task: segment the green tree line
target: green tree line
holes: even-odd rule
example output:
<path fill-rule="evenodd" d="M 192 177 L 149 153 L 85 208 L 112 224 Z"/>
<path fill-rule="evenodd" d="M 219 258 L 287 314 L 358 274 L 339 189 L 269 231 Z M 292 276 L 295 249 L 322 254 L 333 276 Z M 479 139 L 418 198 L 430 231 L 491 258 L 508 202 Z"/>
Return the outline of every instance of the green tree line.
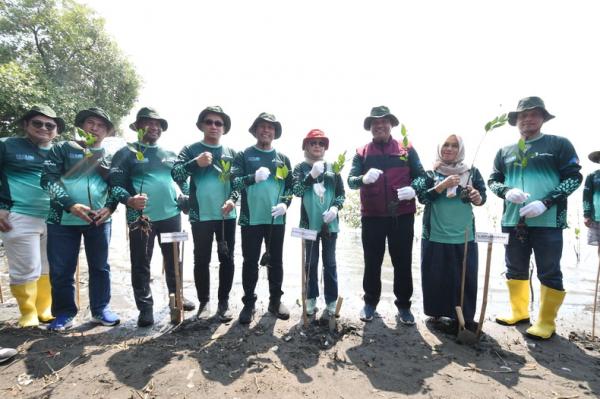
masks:
<path fill-rule="evenodd" d="M 128 61 L 115 42 L 105 31 L 104 20 L 88 7 L 71 0 L 1 0 L 0 5 L 0 137 L 14 135 L 19 131 L 14 122 L 32 105 L 38 103 L 49 104 L 68 124 L 72 122 L 77 111 L 90 106 L 99 106 L 107 111 L 117 127 L 122 117 L 127 115 L 135 103 L 141 83 L 133 65 Z"/>

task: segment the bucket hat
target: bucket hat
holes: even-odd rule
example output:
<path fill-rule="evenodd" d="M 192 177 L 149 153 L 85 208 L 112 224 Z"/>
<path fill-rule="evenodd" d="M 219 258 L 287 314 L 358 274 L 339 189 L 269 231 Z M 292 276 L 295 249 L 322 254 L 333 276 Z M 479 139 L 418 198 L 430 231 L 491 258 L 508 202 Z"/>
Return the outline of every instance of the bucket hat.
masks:
<path fill-rule="evenodd" d="M 397 118 L 392 114 L 387 106 L 380 106 L 372 107 L 371 111 L 370 116 L 366 117 L 364 121 L 364 130 L 370 130 L 371 124 L 373 119 L 387 118 L 390 122 L 393 127 L 398 126 L 399 122 Z"/>
<path fill-rule="evenodd" d="M 200 112 L 196 124 L 199 130 L 202 122 L 207 114 L 212 113 L 220 115 L 223 119 L 224 125 L 224 134 L 227 134 L 230 129 L 231 125 L 231 121 L 229 116 L 224 112 L 220 106 L 209 106 Z"/>
<path fill-rule="evenodd" d="M 129 125 L 130 129 L 137 131 L 137 127 L 136 126 L 138 121 L 145 118 L 158 120 L 160 124 L 163 131 L 166 131 L 168 127 L 167 121 L 159 116 L 158 112 L 154 109 L 149 107 L 142 107 L 138 112 L 136 116 L 136 121 Z"/>
<path fill-rule="evenodd" d="M 269 122 L 273 124 L 275 128 L 275 139 L 277 139 L 281 136 L 282 132 L 282 128 L 281 123 L 277 121 L 275 116 L 266 112 L 262 112 L 254 121 L 250 128 L 249 127 L 249 132 L 255 135 L 256 125 L 261 121 Z"/>
<path fill-rule="evenodd" d="M 22 116 L 18 119 L 17 123 L 22 125 L 24 121 L 30 119 L 36 115 L 41 115 L 45 116 L 54 120 L 57 126 L 57 131 L 59 134 L 63 132 L 65 128 L 65 121 L 61 118 L 57 117 L 56 113 L 53 109 L 46 105 L 38 104 L 39 105 L 34 105 Z"/>
<path fill-rule="evenodd" d="M 303 140 L 302 147 L 303 151 L 305 149 L 308 142 L 310 141 L 319 139 L 325 143 L 325 150 L 327 150 L 329 146 L 329 140 L 326 136 L 324 132 L 318 129 L 311 129 Z"/>
<path fill-rule="evenodd" d="M 75 117 L 74 125 L 81 128 L 86 119 L 91 116 L 97 117 L 101 119 L 106 123 L 110 130 L 114 130 L 114 126 L 108 114 L 102 109 L 98 107 L 93 107 L 79 111 Z"/>
<path fill-rule="evenodd" d="M 534 109 L 539 109 L 543 112 L 544 118 L 544 122 L 554 118 L 555 116 L 551 114 L 546 110 L 545 105 L 543 101 L 540 97 L 533 96 L 529 97 L 526 97 L 520 100 L 517 107 L 517 111 L 509 112 L 508 115 L 508 121 L 510 125 L 515 126 L 518 115 L 521 112 Z"/>

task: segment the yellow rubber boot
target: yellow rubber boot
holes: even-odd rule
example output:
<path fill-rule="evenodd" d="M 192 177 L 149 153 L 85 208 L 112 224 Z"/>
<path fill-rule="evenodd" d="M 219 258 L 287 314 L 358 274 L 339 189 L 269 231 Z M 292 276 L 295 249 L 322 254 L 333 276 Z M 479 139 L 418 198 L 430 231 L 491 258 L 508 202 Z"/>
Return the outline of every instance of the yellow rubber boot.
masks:
<path fill-rule="evenodd" d="M 526 330 L 526 334 L 532 338 L 541 339 L 548 339 L 555 333 L 555 320 L 559 309 L 563 302 L 566 292 L 553 289 L 543 285 L 541 285 L 540 303 L 539 316 L 534 325 Z"/>
<path fill-rule="evenodd" d="M 49 277 L 49 275 L 41 275 L 37 282 L 37 291 L 36 306 L 38 318 L 40 322 L 44 323 L 48 323 L 54 319 L 51 312 L 51 305 L 52 301 L 51 292 L 51 287 Z"/>
<path fill-rule="evenodd" d="M 17 301 L 21 315 L 18 323 L 22 327 L 34 327 L 39 325 L 39 322 L 36 308 L 37 286 L 37 281 L 31 281 L 24 284 L 16 285 L 11 285 L 10 288 L 13 295 Z"/>
<path fill-rule="evenodd" d="M 502 325 L 512 326 L 520 323 L 529 322 L 529 313 L 528 308 L 530 300 L 529 280 L 521 280 L 509 279 L 507 282 L 509 293 L 510 303 L 512 311 L 511 315 L 497 317 L 496 322 Z"/>

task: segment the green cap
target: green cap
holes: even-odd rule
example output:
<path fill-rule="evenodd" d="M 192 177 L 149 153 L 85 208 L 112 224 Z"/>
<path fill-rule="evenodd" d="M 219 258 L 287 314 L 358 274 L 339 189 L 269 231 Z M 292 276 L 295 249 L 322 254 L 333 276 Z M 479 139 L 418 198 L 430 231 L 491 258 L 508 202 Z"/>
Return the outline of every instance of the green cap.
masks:
<path fill-rule="evenodd" d="M 282 132 L 282 128 L 281 123 L 277 121 L 275 116 L 266 112 L 262 112 L 254 121 L 250 128 L 249 127 L 249 132 L 255 135 L 256 125 L 261 121 L 269 122 L 273 124 L 275 128 L 275 139 L 277 139 L 281 136 Z"/>
<path fill-rule="evenodd" d="M 397 118 L 392 114 L 387 106 L 380 106 L 372 107 L 370 115 L 364 121 L 364 130 L 370 130 L 371 124 L 373 119 L 386 118 L 390 121 L 392 127 L 398 126 L 399 122 Z"/>
<path fill-rule="evenodd" d="M 56 113 L 53 109 L 46 105 L 40 104 L 34 105 L 17 121 L 20 124 L 36 115 L 41 115 L 45 116 L 54 120 L 57 125 L 57 132 L 62 133 L 65 128 L 65 121 L 61 118 L 57 117 Z"/>
<path fill-rule="evenodd" d="M 90 108 L 79 111 L 75 117 L 74 125 L 81 128 L 86 119 L 91 116 L 101 118 L 107 125 L 110 131 L 114 130 L 114 126 L 108 114 L 102 109 L 98 107 L 90 107 Z"/>
<path fill-rule="evenodd" d="M 518 115 L 521 112 L 534 109 L 539 109 L 543 112 L 544 116 L 544 122 L 554 118 L 555 116 L 550 114 L 546 109 L 543 100 L 539 97 L 532 96 L 521 99 L 518 104 L 516 111 L 508 113 L 508 121 L 510 125 L 515 126 Z"/>
<path fill-rule="evenodd" d="M 197 120 L 196 125 L 199 129 L 202 122 L 207 114 L 212 113 L 220 115 L 223 119 L 224 125 L 224 134 L 227 134 L 230 129 L 231 125 L 231 121 L 229 116 L 225 113 L 220 106 L 209 106 L 200 112 Z"/>
<path fill-rule="evenodd" d="M 142 107 L 138 112 L 136 116 L 136 121 L 129 125 L 130 129 L 137 131 L 137 127 L 136 126 L 137 122 L 141 119 L 153 119 L 158 120 L 160 124 L 163 131 L 166 131 L 168 127 L 167 121 L 159 116 L 158 112 L 154 109 L 149 107 Z"/>

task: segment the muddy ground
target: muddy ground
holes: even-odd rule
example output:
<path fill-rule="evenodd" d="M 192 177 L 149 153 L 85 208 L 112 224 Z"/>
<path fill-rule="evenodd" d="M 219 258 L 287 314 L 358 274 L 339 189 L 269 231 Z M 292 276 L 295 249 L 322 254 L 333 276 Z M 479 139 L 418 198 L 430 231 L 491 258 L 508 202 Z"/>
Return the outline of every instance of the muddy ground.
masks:
<path fill-rule="evenodd" d="M 187 312 L 185 322 L 177 327 L 169 324 L 160 254 L 156 252 L 153 267 L 156 324 L 152 328 L 138 329 L 135 325 L 137 315 L 129 283 L 128 254 L 122 215 L 117 214 L 114 221 L 111 260 L 113 275 L 113 308 L 121 315 L 122 324 L 114 328 L 95 326 L 88 322 L 85 261 L 82 256 L 81 309 L 76 327 L 65 334 L 50 333 L 43 329 L 20 329 L 15 326 L 18 310 L 8 288 L 6 264 L 0 266 L 4 304 L 0 305 L 0 345 L 16 347 L 20 353 L 12 362 L 0 365 L 0 394 L 3 398 L 86 397 L 100 398 L 207 397 L 239 398 L 252 397 L 297 397 L 360 398 L 364 397 L 491 398 L 591 398 L 600 396 L 600 343 L 590 341 L 592 298 L 598 261 L 595 249 L 582 245 L 581 262 L 576 264 L 571 253 L 572 244 L 565 233 L 565 253 L 563 266 L 568 294 L 559 314 L 557 335 L 545 342 L 531 340 L 522 335 L 525 327 L 503 327 L 492 322 L 493 316 L 507 307 L 501 247 L 494 247 L 488 309 L 483 336 L 477 346 L 456 344 L 454 336 L 436 331 L 427 321 L 421 307 L 418 240 L 415 244 L 413 275 L 415 289 L 413 309 L 418 323 L 413 328 L 396 324 L 391 286 L 392 271 L 387 257 L 383 275 L 383 296 L 379 308 L 380 316 L 366 325 L 357 318 L 361 306 L 362 258 L 359 234 L 349 231 L 339 237 L 338 246 L 340 293 L 345 298 L 336 332 L 315 323 L 303 328 L 298 300 L 300 293 L 299 241 L 286 237 L 284 299 L 293 312 L 289 321 L 281 321 L 266 312 L 268 298 L 266 273 L 261 269 L 256 318 L 248 327 L 237 323 L 221 324 L 215 320 L 196 322 L 194 312 Z M 236 274 L 230 304 L 236 316 L 241 308 L 241 255 L 236 245 Z M 196 299 L 192 271 L 192 252 L 189 244 L 185 256 L 184 290 L 187 298 Z M 216 291 L 216 263 L 212 262 L 212 293 Z M 485 254 L 483 246 L 480 250 L 480 276 L 484 272 Z"/>

